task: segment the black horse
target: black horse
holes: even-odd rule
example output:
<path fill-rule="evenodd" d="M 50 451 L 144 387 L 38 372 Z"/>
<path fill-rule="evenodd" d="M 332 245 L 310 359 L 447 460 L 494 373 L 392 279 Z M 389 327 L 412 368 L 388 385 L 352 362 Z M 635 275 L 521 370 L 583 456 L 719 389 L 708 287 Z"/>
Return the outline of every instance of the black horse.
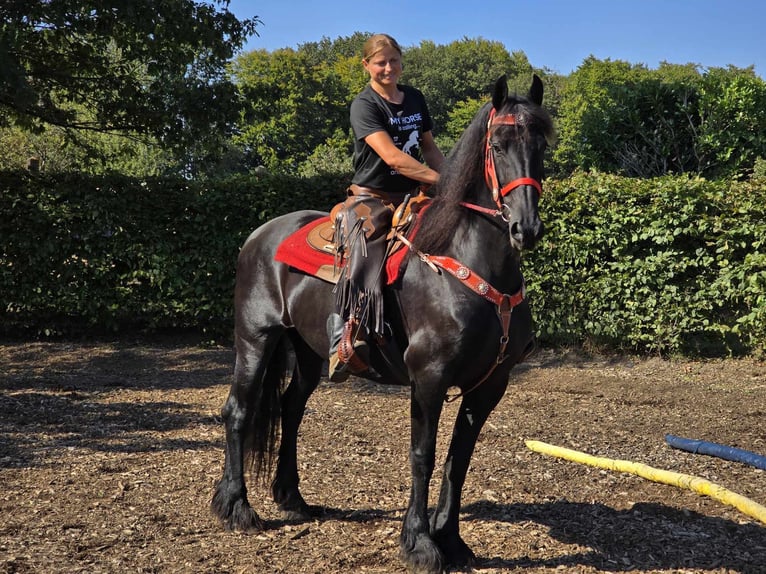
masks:
<path fill-rule="evenodd" d="M 445 566 L 469 566 L 476 557 L 460 536 L 458 523 L 463 483 L 480 429 L 507 389 L 510 368 L 524 358 L 534 337 L 520 266 L 520 252 L 535 245 L 543 229 L 538 213 L 546 141 L 552 133 L 552 120 L 542 108 L 543 84 L 535 75 L 527 97 L 509 95 L 505 76 L 495 83 L 492 101 L 481 109 L 447 158 L 431 205 L 424 211 L 401 279 L 385 290 L 387 316 L 395 343 L 402 353 L 406 381 L 372 348 L 371 364 L 384 379 L 411 386 L 411 493 L 400 537 L 401 558 L 417 571 L 440 572 Z M 230 530 L 262 529 L 265 525 L 247 501 L 244 464 L 250 454 L 255 476 L 273 476 L 272 497 L 289 520 L 310 519 L 310 509 L 300 493 L 296 451 L 298 431 L 307 401 L 319 382 L 329 343 L 325 326 L 333 307 L 333 285 L 274 261 L 275 249 L 286 236 L 324 213 L 301 211 L 278 217 L 255 230 L 244 244 L 238 259 L 235 293 L 235 378 L 222 411 L 226 434 L 225 467 L 211 504 L 214 512 Z M 428 485 L 434 469 L 437 428 L 445 398 L 458 394 L 461 402 L 445 464 L 438 504 L 428 520 Z M 285 349 L 292 347 L 296 361 L 290 383 L 284 388 Z"/>

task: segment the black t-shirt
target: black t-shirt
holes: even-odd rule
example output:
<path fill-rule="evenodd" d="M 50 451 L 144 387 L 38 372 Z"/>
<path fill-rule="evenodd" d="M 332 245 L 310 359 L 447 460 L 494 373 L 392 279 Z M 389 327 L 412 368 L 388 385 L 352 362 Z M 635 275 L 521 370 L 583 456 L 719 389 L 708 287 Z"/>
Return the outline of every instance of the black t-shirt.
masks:
<path fill-rule="evenodd" d="M 423 161 L 421 153 L 422 134 L 432 130 L 432 123 L 424 97 L 420 91 L 409 86 L 399 85 L 398 88 L 405 94 L 402 104 L 387 102 L 368 85 L 352 102 L 350 112 L 350 120 L 355 139 L 354 146 L 354 175 L 351 182 L 364 187 L 382 190 L 389 193 L 410 191 L 420 183 L 407 177 L 389 167 L 363 139 L 371 134 L 383 130 L 389 134 L 397 148 L 410 155 L 419 161 Z"/>

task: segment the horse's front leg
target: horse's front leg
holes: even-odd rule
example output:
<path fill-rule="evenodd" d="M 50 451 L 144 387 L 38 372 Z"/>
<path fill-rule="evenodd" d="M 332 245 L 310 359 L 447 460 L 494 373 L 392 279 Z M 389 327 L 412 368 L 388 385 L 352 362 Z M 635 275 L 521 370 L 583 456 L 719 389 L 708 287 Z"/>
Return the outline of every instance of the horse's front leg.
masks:
<path fill-rule="evenodd" d="M 435 453 L 437 430 L 443 402 L 443 394 L 434 392 L 422 392 L 417 385 L 413 385 L 411 396 L 411 437 L 410 452 L 411 478 L 412 482 L 409 502 L 403 524 L 400 540 L 400 551 L 402 559 L 417 572 L 437 573 L 442 571 L 444 566 L 443 554 L 431 537 L 428 519 L 428 505 L 429 483 L 433 473 L 435 462 Z"/>
<path fill-rule="evenodd" d="M 443 471 L 443 476 L 438 503 L 431 519 L 431 535 L 444 554 L 448 564 L 460 567 L 472 566 L 475 561 L 474 553 L 461 537 L 459 531 L 459 518 L 462 491 L 472 455 L 480 432 L 489 415 L 502 397 L 507 384 L 508 372 L 499 378 L 489 380 L 481 387 L 463 398 L 455 423 L 452 438 Z"/>

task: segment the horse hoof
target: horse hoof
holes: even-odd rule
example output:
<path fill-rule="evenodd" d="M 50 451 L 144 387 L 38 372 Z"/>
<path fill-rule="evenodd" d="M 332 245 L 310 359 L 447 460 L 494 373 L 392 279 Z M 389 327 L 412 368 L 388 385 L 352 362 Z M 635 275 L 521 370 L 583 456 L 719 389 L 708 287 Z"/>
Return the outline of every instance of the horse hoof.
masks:
<path fill-rule="evenodd" d="M 226 529 L 232 531 L 261 531 L 265 529 L 265 524 L 250 505 L 246 499 L 240 498 L 232 502 L 226 499 L 219 488 L 214 495 L 211 505 L 212 512 L 222 521 Z"/>
<path fill-rule="evenodd" d="M 280 507 L 280 511 L 283 519 L 288 522 L 303 522 L 310 521 L 313 517 L 307 505 L 305 507 L 295 508 L 286 508 Z"/>
<path fill-rule="evenodd" d="M 274 501 L 277 505 L 283 519 L 289 522 L 302 522 L 312 520 L 313 516 L 309 506 L 298 491 L 297 489 L 291 490 L 281 489 L 275 484 L 272 492 Z"/>
<path fill-rule="evenodd" d="M 257 532 L 265 530 L 265 524 L 252 507 L 246 501 L 237 501 L 233 506 L 231 514 L 225 523 L 227 530 L 244 532 L 253 531 Z"/>
<path fill-rule="evenodd" d="M 433 540 L 427 535 L 422 534 L 417 536 L 411 548 L 406 547 L 403 543 L 400 549 L 400 555 L 402 560 L 409 566 L 411 571 L 418 574 L 440 574 L 444 572 L 445 562 L 442 552 Z"/>
<path fill-rule="evenodd" d="M 438 546 L 442 551 L 444 555 L 446 563 L 451 567 L 462 569 L 469 569 L 476 564 L 476 556 L 469 546 L 459 536 L 452 537 L 448 540 L 442 540 L 436 538 Z"/>
<path fill-rule="evenodd" d="M 471 568 L 476 562 L 476 556 L 469 546 L 466 544 L 457 531 L 450 529 L 436 530 L 431 532 L 431 536 L 435 543 L 441 550 L 448 566 L 459 568 Z"/>

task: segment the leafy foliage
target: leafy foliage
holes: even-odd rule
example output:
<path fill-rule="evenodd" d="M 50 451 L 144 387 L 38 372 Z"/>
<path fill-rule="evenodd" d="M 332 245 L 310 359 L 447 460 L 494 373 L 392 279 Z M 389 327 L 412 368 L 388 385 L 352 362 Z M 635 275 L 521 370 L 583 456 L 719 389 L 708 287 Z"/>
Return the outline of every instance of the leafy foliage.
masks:
<path fill-rule="evenodd" d="M 489 98 L 469 98 L 456 103 L 454 107 L 450 112 L 445 131 L 445 135 L 440 137 L 438 142 L 443 149 L 450 149 L 457 141 L 471 122 L 482 106 L 486 104 Z"/>
<path fill-rule="evenodd" d="M 240 56 L 231 67 L 247 106 L 234 141 L 246 148 L 251 168 L 262 165 L 272 170 L 293 171 L 322 144 L 337 133 L 347 134 L 349 129 L 348 104 L 352 97 L 338 70 L 343 67 L 343 63 L 325 63 L 312 65 L 313 57 L 309 54 L 291 49 L 273 51 L 257 50 Z"/>
<path fill-rule="evenodd" d="M 239 112 L 239 101 L 235 88 L 225 75 L 225 66 L 256 27 L 257 19 L 239 21 L 227 8 L 228 0 L 217 0 L 220 10 L 212 3 L 183 0 L 116 2 L 112 0 L 53 2 L 45 0 L 5 1 L 0 9 L 0 124 L 11 122 L 30 130 L 39 130 L 47 126 L 58 126 L 65 129 L 151 136 L 171 148 L 184 151 L 193 150 L 202 157 L 215 153 Z"/>
<path fill-rule="evenodd" d="M 703 78 L 700 88 L 700 123 L 699 136 L 700 172 L 714 176 L 734 175 L 741 176 L 752 169 L 758 157 L 766 157 L 766 82 L 752 74 L 731 67 L 727 69 L 711 69 Z"/>
<path fill-rule="evenodd" d="M 694 66 L 662 64 L 658 70 L 649 70 L 641 65 L 634 66 L 622 61 L 600 61 L 590 56 L 567 80 L 558 119 L 560 140 L 553 157 L 555 174 L 569 174 L 575 169 L 604 171 L 638 177 L 654 177 L 670 173 L 695 173 L 708 177 L 737 176 L 751 172 L 756 157 L 766 155 L 765 119 L 761 111 L 766 103 L 766 84 L 754 74 L 754 69 L 714 68 L 702 73 Z"/>
<path fill-rule="evenodd" d="M 0 232 L 5 240 L 0 248 L 0 288 L 2 331 L 6 334 L 99 333 L 129 329 L 190 328 L 229 335 L 235 264 L 238 249 L 250 231 L 263 222 L 285 212 L 309 207 L 327 209 L 340 200 L 347 181 L 332 178 L 300 179 L 265 175 L 233 178 L 218 182 L 197 183 L 175 178 L 136 179 L 117 176 L 94 177 L 75 174 L 32 176 L 23 172 L 1 172 L 0 177 L 0 208 L 6 216 L 0 222 Z"/>
<path fill-rule="evenodd" d="M 0 234 L 5 238 L 0 248 L 0 321 L 3 333 L 70 334 L 141 329 L 187 328 L 227 336 L 231 333 L 231 300 L 237 251 L 252 228 L 282 213 L 305 208 L 328 209 L 341 198 L 349 178 L 328 176 L 301 179 L 275 175 L 241 176 L 205 183 L 165 178 L 143 179 L 73 175 L 33 176 L 23 172 L 0 172 Z M 523 256 L 528 291 L 541 340 L 549 344 L 590 344 L 609 349 L 707 355 L 765 354 L 766 345 L 766 180 L 728 183 L 681 176 L 639 180 L 595 172 L 547 182 L 541 205 L 547 231 L 538 249 Z"/>
<path fill-rule="evenodd" d="M 228 10 L 228 1 L 169 0 L 158 4 L 143 0 L 127 3 L 107 0 L 62 2 L 4 2 L 0 7 L 0 112 L 0 140 L 4 143 L 0 167 L 22 167 L 31 155 L 42 158 L 45 169 L 76 169 L 96 173 L 117 172 L 140 177 L 171 172 L 189 177 L 219 177 L 263 166 L 273 172 L 301 174 L 347 171 L 353 145 L 347 112 L 351 101 L 368 80 L 359 60 L 368 32 L 303 44 L 294 49 L 258 50 L 234 56 L 260 23 L 257 19 L 238 21 Z M 750 68 L 704 68 L 695 64 L 662 64 L 655 70 L 625 62 L 587 58 L 572 75 L 564 77 L 545 69 L 534 69 L 523 51 L 508 52 L 501 42 L 467 38 L 442 46 L 428 40 L 404 49 L 404 81 L 424 91 L 435 122 L 434 134 L 443 152 L 448 152 L 497 77 L 506 73 L 512 90 L 525 93 L 533 71 L 545 80 L 545 105 L 556 120 L 560 139 L 551 147 L 547 170 L 558 177 L 567 177 L 575 170 L 596 170 L 637 177 L 691 173 L 710 178 L 747 178 L 766 154 L 766 83 Z"/>
<path fill-rule="evenodd" d="M 714 182 L 685 177 L 667 177 L 644 180 L 628 179 L 600 173 L 578 174 L 567 180 L 549 182 L 542 205 L 547 231 L 541 247 L 524 259 L 529 288 L 542 339 L 554 343 L 588 342 L 613 348 L 664 353 L 735 354 L 766 351 L 766 186 L 754 182 L 742 183 Z"/>
<path fill-rule="evenodd" d="M 96 132 L 76 133 L 53 125 L 41 133 L 25 130 L 15 126 L 0 129 L 0 149 L 5 150 L 0 156 L 0 170 L 22 169 L 28 166 L 29 159 L 34 158 L 39 161 L 41 169 L 51 172 L 81 171 L 87 173 L 119 173 L 124 175 L 141 177 L 152 176 L 175 171 L 175 158 L 156 142 Z"/>
<path fill-rule="evenodd" d="M 419 46 L 406 49 L 403 56 L 404 66 L 402 82 L 411 84 L 421 90 L 425 96 L 437 130 L 443 130 L 447 123 L 450 112 L 458 102 L 470 99 L 483 99 L 490 93 L 495 81 L 505 73 L 509 76 L 511 89 L 525 94 L 534 70 L 523 52 L 508 53 L 502 43 L 481 39 L 466 39 L 445 45 L 438 45 L 431 41 L 423 41 Z M 523 83 L 517 83 L 521 76 Z"/>
<path fill-rule="evenodd" d="M 241 55 L 232 64 L 231 71 L 248 106 L 239 124 L 235 141 L 246 149 L 249 167 L 263 165 L 271 170 L 292 173 L 310 171 L 316 159 L 337 158 L 340 171 L 346 170 L 352 151 L 352 137 L 348 112 L 351 102 L 369 80 L 361 64 L 362 47 L 369 34 L 357 33 L 351 36 L 300 45 L 298 49 L 258 50 Z M 534 71 L 522 51 L 511 54 L 498 42 L 466 39 L 441 47 L 425 40 L 417 47 L 403 48 L 404 72 L 401 81 L 418 87 L 426 96 L 435 125 L 434 132 L 446 152 L 471 119 L 461 115 L 459 126 L 452 114 L 456 107 L 466 105 L 473 109 L 477 101 L 487 101 L 490 86 L 503 74 L 509 74 L 511 88 L 525 94 Z"/>

